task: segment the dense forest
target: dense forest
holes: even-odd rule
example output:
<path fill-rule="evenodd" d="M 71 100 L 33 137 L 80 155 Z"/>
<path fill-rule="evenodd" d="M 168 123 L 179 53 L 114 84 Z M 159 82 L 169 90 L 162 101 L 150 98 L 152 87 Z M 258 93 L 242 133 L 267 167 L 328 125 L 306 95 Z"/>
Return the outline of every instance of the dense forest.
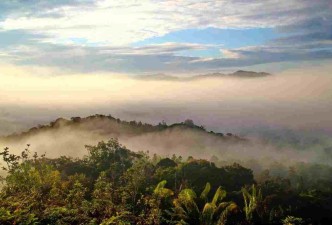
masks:
<path fill-rule="evenodd" d="M 245 145 L 249 149 L 249 142 L 245 138 L 225 130 L 221 132 L 208 131 L 204 126 L 196 125 L 191 119 L 187 119 L 182 122 L 167 125 L 165 121 L 153 124 L 144 123 L 135 120 L 129 121 L 121 120 L 110 115 L 102 115 L 98 114 L 86 117 L 59 118 L 51 122 L 36 126 L 16 134 L 15 133 L 7 136 L 0 136 L 0 144 L 1 148 L 8 147 L 17 154 L 28 143 L 33 144 L 33 150 L 41 154 L 47 152 L 48 157 L 53 158 L 62 155 L 77 157 L 81 157 L 86 153 L 83 145 L 95 145 L 100 141 L 106 141 L 112 138 L 116 138 L 124 145 L 135 152 L 148 150 L 159 155 L 172 155 L 175 153 L 186 158 L 190 156 L 209 159 L 213 154 L 219 157 L 219 153 L 228 152 L 231 157 L 239 159 L 231 150 L 241 145 Z M 226 154 L 223 154 L 223 159 L 225 159 Z"/>
<path fill-rule="evenodd" d="M 129 121 L 122 120 L 109 115 L 96 114 L 86 117 L 71 117 L 69 121 L 69 119 L 59 118 L 51 122 L 47 125 L 39 125 L 31 128 L 27 131 L 19 133 L 14 133 L 10 135 L 4 137 L 0 136 L 0 139 L 4 139 L 17 141 L 19 139 L 26 137 L 32 136 L 36 134 L 58 129 L 64 127 L 68 127 L 72 129 L 77 128 L 81 130 L 92 130 L 95 132 L 101 132 L 109 134 L 113 133 L 119 134 L 125 133 L 132 136 L 147 133 L 162 131 L 173 128 L 188 128 L 209 133 L 218 137 L 232 138 L 238 140 L 244 140 L 239 137 L 229 132 L 225 134 L 211 131 L 207 132 L 204 126 L 195 124 L 192 119 L 187 119 L 182 122 L 169 125 L 164 121 L 160 122 L 156 125 L 154 125 L 133 120 Z"/>
<path fill-rule="evenodd" d="M 121 145 L 116 139 L 112 139 L 107 142 L 100 142 L 94 146 L 86 146 L 86 156 L 79 158 L 74 158 L 63 156 L 56 158 L 49 158 L 45 155 L 39 155 L 33 152 L 33 146 L 28 145 L 19 155 L 13 154 L 6 147 L 0 154 L 4 162 L 2 168 L 6 174 L 1 178 L 0 207 L 0 224 L 136 224 L 140 225 L 165 224 L 215 225 L 228 224 L 332 224 L 332 187 L 330 179 L 321 179 L 311 180 L 300 173 L 299 167 L 290 167 L 286 177 L 271 176 L 267 170 L 259 176 L 254 176 L 252 170 L 235 163 L 231 165 L 223 166 L 218 165 L 218 159 L 209 161 L 192 157 L 184 158 L 180 156 L 163 157 L 156 154 L 152 155 L 147 152 L 134 152 Z M 315 171 L 319 173 L 321 167 L 317 167 Z"/>

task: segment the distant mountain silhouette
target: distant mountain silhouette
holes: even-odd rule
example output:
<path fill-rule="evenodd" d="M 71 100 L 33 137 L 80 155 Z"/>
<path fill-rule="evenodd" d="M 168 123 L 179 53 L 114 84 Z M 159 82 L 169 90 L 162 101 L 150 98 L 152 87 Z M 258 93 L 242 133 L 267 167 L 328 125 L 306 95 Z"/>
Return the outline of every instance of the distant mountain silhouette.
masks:
<path fill-rule="evenodd" d="M 219 72 L 206 74 L 197 75 L 189 77 L 179 77 L 163 74 L 142 75 L 137 77 L 137 79 L 146 80 L 160 80 L 179 81 L 186 81 L 203 79 L 210 78 L 223 78 L 227 77 L 244 78 L 256 78 L 270 76 L 272 75 L 270 73 L 262 72 L 246 71 L 242 70 L 238 70 L 238 71 L 231 73 L 228 74 L 220 73 Z"/>
<path fill-rule="evenodd" d="M 233 73 L 227 75 L 229 76 L 246 77 L 250 78 L 253 77 L 263 77 L 271 75 L 271 74 L 264 72 L 259 72 L 247 71 L 239 70 Z"/>

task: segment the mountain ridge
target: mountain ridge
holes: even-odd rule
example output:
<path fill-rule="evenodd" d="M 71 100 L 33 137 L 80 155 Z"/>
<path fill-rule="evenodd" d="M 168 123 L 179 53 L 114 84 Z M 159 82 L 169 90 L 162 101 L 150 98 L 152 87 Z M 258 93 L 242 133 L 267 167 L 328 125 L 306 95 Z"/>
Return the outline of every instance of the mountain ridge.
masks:
<path fill-rule="evenodd" d="M 132 128 L 133 130 L 137 129 L 141 130 L 141 132 L 146 133 L 160 131 L 177 128 L 188 129 L 204 132 L 215 135 L 221 137 L 231 137 L 235 138 L 239 140 L 245 140 L 245 139 L 231 133 L 225 134 L 211 131 L 207 131 L 203 126 L 199 126 L 195 124 L 192 120 L 188 119 L 183 122 L 167 125 L 164 121 L 156 125 L 145 123 L 140 122 L 142 121 L 129 121 L 121 120 L 110 115 L 95 114 L 91 116 L 80 118 L 82 117 L 71 117 L 71 119 L 59 118 L 53 121 L 48 124 L 43 125 L 39 125 L 35 127 L 30 128 L 29 130 L 18 133 L 14 133 L 9 135 L 0 136 L 0 140 L 9 139 L 14 139 L 28 136 L 45 131 L 56 129 L 67 126 L 81 126 L 85 123 L 95 123 L 96 129 L 100 131 L 100 125 L 97 120 L 101 121 L 116 122 L 122 126 L 126 126 Z M 132 133 L 137 134 L 140 132 L 134 130 Z M 91 129 L 91 125 L 87 126 Z"/>
<path fill-rule="evenodd" d="M 259 72 L 240 70 L 238 70 L 232 73 L 226 73 L 228 74 L 217 72 L 204 74 L 196 75 L 188 77 L 181 77 L 160 73 L 148 75 L 143 75 L 136 77 L 137 79 L 142 80 L 152 80 L 157 81 L 155 80 L 176 81 L 186 81 L 197 80 L 213 78 L 257 78 L 271 76 L 272 74 L 265 72 Z"/>
<path fill-rule="evenodd" d="M 40 125 L 23 132 L 0 137 L 0 146 L 9 148 L 18 151 L 28 144 L 32 145 L 34 151 L 42 154 L 46 153 L 49 157 L 57 157 L 60 155 L 68 155 L 72 157 L 80 157 L 85 151 L 84 145 L 92 145 L 96 144 L 100 141 L 106 141 L 113 138 L 117 139 L 127 147 L 135 151 L 148 151 L 152 153 L 167 155 L 180 154 L 187 157 L 191 156 L 207 158 L 227 152 L 228 157 L 233 157 L 232 149 L 243 148 L 242 146 L 250 146 L 251 141 L 231 133 L 216 133 L 212 131 L 207 131 L 204 127 L 194 124 L 192 120 L 187 120 L 183 122 L 168 125 L 164 122 L 155 125 L 134 121 L 123 121 L 114 117 L 97 114 L 96 115 L 83 118 L 79 117 L 73 117 L 70 119 L 59 118 L 46 125 Z"/>

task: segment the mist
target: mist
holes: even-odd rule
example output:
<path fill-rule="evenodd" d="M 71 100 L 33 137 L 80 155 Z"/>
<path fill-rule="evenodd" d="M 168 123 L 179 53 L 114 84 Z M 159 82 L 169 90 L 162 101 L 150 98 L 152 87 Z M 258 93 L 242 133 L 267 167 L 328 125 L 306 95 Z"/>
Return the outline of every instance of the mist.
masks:
<path fill-rule="evenodd" d="M 8 134 L 23 130 L 39 123 L 46 123 L 59 117 L 86 116 L 97 113 L 114 115 L 122 119 L 137 120 L 152 123 L 156 123 L 164 120 L 170 123 L 182 121 L 188 117 L 210 129 L 217 131 L 229 130 L 238 131 L 244 128 L 262 126 L 285 127 L 296 129 L 313 129 L 331 131 L 332 120 L 330 116 L 332 109 L 332 78 L 328 72 L 330 66 L 307 68 L 300 70 L 290 70 L 270 76 L 250 79 L 230 78 L 204 79 L 187 81 L 141 80 L 129 76 L 116 74 L 64 74 L 53 76 L 53 70 L 24 68 L 6 68 L 5 65 L 1 71 L 0 96 L 0 120 L 2 124 L 0 134 Z"/>
<path fill-rule="evenodd" d="M 15 67 L 4 65 L 1 73 L 0 94 L 0 134 L 7 135 L 16 132 L 21 132 L 39 124 L 47 124 L 58 117 L 70 118 L 74 116 L 84 117 L 95 114 L 110 114 L 123 120 L 133 120 L 156 124 L 164 120 L 169 124 L 181 122 L 188 118 L 193 119 L 195 123 L 215 132 L 233 132 L 250 140 L 250 144 L 228 143 L 203 133 L 173 129 L 167 131 L 136 135 L 125 133 L 119 134 L 113 130 L 103 133 L 105 124 L 101 122 L 90 127 L 76 128 L 64 127 L 10 143 L 0 143 L 2 147 L 7 146 L 18 152 L 22 150 L 27 143 L 32 144 L 32 149 L 40 153 L 45 153 L 50 157 L 65 155 L 80 157 L 86 153 L 84 144 L 92 144 L 114 137 L 130 149 L 137 151 L 147 151 L 169 156 L 176 154 L 186 157 L 191 156 L 208 159 L 216 155 L 221 161 L 230 162 L 260 162 L 258 170 L 262 170 L 275 161 L 282 162 L 287 165 L 296 162 L 307 162 L 331 164 L 332 158 L 329 150 L 331 146 L 332 78 L 327 71 L 331 71 L 330 66 L 310 67 L 287 71 L 270 76 L 255 78 L 208 78 L 196 80 L 175 81 L 155 80 L 142 80 L 130 75 L 105 73 L 93 74 L 64 74 L 48 68 Z M 267 136 L 268 131 L 274 135 Z M 306 142 L 314 137 L 314 141 Z"/>
<path fill-rule="evenodd" d="M 84 145 L 95 145 L 100 141 L 107 141 L 112 138 L 116 138 L 121 143 L 128 148 L 136 152 L 140 151 L 147 152 L 151 155 L 156 154 L 169 157 L 173 155 L 183 156 L 185 160 L 188 156 L 209 160 L 213 157 L 217 157 L 222 165 L 227 165 L 236 162 L 246 165 L 258 172 L 268 168 L 274 163 L 278 162 L 285 166 L 288 166 L 298 162 L 331 164 L 331 157 L 328 158 L 326 153 L 320 148 L 300 150 L 295 148 L 295 146 L 278 146 L 271 142 L 265 142 L 261 139 L 253 138 L 244 139 L 237 136 L 221 136 L 212 134 L 203 130 L 191 129 L 179 126 L 170 127 L 165 130 L 144 132 L 143 129 L 138 131 L 134 127 L 130 127 L 104 117 L 100 118 L 98 116 L 78 124 L 67 122 L 56 122 L 56 125 L 51 128 L 34 132 L 21 136 L 14 136 L 14 138 L 0 140 L 0 145 L 10 147 L 11 151 L 18 154 L 25 148 L 26 144 L 31 144 L 30 150 L 46 155 L 51 158 L 55 158 L 63 155 L 80 158 L 88 153 L 87 152 Z"/>

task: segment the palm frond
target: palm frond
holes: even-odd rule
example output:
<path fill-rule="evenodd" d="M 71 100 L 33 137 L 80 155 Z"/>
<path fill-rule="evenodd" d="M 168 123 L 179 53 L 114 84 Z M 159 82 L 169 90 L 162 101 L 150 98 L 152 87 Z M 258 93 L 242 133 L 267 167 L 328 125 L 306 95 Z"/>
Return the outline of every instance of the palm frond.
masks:
<path fill-rule="evenodd" d="M 207 201 L 207 198 L 210 191 L 211 190 L 211 186 L 209 182 L 207 182 L 205 187 L 200 196 L 201 199 L 205 201 Z"/>

